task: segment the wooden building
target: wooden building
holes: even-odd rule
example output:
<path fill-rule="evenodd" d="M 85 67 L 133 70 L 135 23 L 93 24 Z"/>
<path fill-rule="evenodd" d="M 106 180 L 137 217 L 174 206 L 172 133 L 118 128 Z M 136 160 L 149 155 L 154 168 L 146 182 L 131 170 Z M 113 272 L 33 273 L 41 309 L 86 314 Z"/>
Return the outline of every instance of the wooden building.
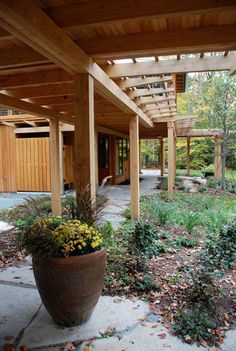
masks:
<path fill-rule="evenodd" d="M 189 137 L 195 121 L 193 116 L 178 117 L 176 95 L 184 73 L 190 72 L 228 70 L 233 75 L 236 71 L 235 51 L 236 47 L 236 0 L 227 0 L 149 1 L 148 6 L 141 0 L 100 1 L 96 0 L 0 0 L 0 106 L 23 112 L 28 115 L 49 120 L 50 172 L 53 212 L 57 213 L 61 212 L 60 195 L 62 186 L 61 123 L 71 124 L 74 128 L 73 181 L 77 192 L 90 183 L 90 199 L 95 198 L 97 181 L 110 172 L 114 183 L 127 177 L 120 173 L 121 161 L 115 160 L 114 154 L 123 153 L 127 142 L 121 139 L 129 140 L 129 153 L 126 171 L 130 172 L 131 188 L 131 211 L 133 220 L 139 218 L 139 139 L 168 138 L 168 193 L 171 198 L 174 190 L 176 139 L 179 135 Z M 10 147 L 1 160 L 1 168 L 6 165 L 12 170 L 16 161 Z M 12 137 L 8 127 L 0 131 L 0 147 L 5 147 L 5 140 Z M 1 117 L 6 127 L 16 126 L 15 115 L 7 119 Z M 101 163 L 98 159 L 98 154 L 106 152 L 106 156 Z M 25 118 L 26 125 L 35 121 Z M 216 146 L 218 154 L 221 146 Z M 210 51 L 218 54 L 209 55 Z M 113 154 L 113 162 L 109 159 Z M 98 133 L 101 133 L 99 143 Z M 98 170 L 100 164 L 100 176 Z"/>

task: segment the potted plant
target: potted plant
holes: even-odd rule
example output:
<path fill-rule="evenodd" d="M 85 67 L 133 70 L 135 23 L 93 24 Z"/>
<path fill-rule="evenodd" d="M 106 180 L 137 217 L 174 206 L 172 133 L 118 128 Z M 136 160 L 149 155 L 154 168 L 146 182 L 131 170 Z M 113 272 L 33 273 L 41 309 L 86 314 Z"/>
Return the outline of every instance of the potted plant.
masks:
<path fill-rule="evenodd" d="M 45 218 L 38 217 L 20 233 L 19 238 L 22 247 L 26 249 L 27 253 L 32 254 L 33 270 L 37 287 L 43 303 L 49 313 L 55 322 L 60 325 L 69 327 L 81 324 L 87 321 L 96 305 L 103 287 L 105 268 L 105 251 L 102 247 L 102 238 L 100 233 L 93 227 L 76 219 L 72 220 L 64 220 L 60 217 L 49 216 Z"/>

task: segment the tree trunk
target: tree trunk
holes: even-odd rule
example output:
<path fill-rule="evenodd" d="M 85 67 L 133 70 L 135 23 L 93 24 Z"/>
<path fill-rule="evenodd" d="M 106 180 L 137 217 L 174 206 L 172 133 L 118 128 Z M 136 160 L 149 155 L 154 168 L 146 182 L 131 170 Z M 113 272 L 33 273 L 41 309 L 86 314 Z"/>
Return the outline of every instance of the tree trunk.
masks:
<path fill-rule="evenodd" d="M 226 156 L 226 147 L 224 142 L 222 142 L 222 149 L 221 166 L 221 186 L 222 190 L 226 190 L 225 173 Z"/>

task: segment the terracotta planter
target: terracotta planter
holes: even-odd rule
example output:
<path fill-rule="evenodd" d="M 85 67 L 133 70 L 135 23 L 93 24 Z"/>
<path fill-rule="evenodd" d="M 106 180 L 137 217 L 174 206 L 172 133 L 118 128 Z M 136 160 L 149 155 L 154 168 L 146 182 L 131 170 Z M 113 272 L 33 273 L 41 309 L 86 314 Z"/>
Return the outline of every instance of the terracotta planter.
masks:
<path fill-rule="evenodd" d="M 103 287 L 105 270 L 105 250 L 102 249 L 93 253 L 74 257 L 50 259 L 51 258 L 43 258 L 36 256 L 33 257 L 33 270 L 38 290 L 44 305 L 56 324 L 69 327 L 81 324 L 87 321 L 91 315 L 96 305 L 101 293 Z"/>

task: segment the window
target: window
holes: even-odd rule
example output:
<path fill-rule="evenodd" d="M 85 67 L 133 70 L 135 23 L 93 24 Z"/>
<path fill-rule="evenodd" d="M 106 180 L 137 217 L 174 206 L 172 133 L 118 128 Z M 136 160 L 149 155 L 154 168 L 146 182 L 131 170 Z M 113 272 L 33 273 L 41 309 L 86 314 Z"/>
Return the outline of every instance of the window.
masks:
<path fill-rule="evenodd" d="M 116 139 L 116 175 L 117 175 L 121 176 L 123 173 L 123 161 L 127 160 L 128 158 L 129 141 L 127 139 L 117 138 Z"/>

